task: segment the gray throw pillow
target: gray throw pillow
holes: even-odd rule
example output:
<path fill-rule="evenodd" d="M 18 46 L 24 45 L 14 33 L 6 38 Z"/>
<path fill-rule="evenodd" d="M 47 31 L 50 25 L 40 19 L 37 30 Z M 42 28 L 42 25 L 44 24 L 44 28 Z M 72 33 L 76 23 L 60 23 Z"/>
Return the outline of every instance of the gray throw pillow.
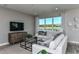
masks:
<path fill-rule="evenodd" d="M 56 34 L 53 39 L 54 40 L 61 34 L 63 33 L 61 32 L 57 34 Z"/>
<path fill-rule="evenodd" d="M 40 31 L 39 30 L 38 35 L 41 35 L 46 36 L 47 34 L 47 32 L 45 31 Z"/>
<path fill-rule="evenodd" d="M 49 47 L 49 44 L 44 44 L 44 46 Z"/>

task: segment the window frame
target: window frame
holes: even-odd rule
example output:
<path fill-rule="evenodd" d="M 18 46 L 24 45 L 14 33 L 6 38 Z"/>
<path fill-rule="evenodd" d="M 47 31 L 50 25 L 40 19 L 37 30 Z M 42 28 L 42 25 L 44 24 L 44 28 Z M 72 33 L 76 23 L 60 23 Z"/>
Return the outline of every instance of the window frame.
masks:
<path fill-rule="evenodd" d="M 47 18 L 52 18 L 52 29 L 50 30 L 54 31 L 59 30 L 57 29 L 54 30 L 53 28 L 53 25 L 55 25 L 54 22 L 54 18 L 56 17 L 49 17 Z M 39 20 L 42 19 L 44 19 L 44 23 L 46 27 L 46 18 L 39 18 Z M 55 16 L 57 17 L 61 17 L 61 23 L 60 27 L 62 28 L 62 16 Z M 46 28 L 45 26 L 43 30 L 48 30 L 50 29 L 46 29 Z M 41 30 L 41 29 L 40 28 L 40 30 Z"/>

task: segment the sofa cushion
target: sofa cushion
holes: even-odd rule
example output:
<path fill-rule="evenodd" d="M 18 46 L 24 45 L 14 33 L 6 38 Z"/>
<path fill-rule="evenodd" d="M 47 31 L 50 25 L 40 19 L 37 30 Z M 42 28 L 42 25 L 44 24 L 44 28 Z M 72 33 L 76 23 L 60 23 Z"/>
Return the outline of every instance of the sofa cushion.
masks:
<path fill-rule="evenodd" d="M 64 34 L 62 34 L 58 36 L 54 41 L 50 42 L 49 48 L 52 49 L 56 49 L 59 44 L 60 44 L 62 39 L 64 38 Z"/>
<path fill-rule="evenodd" d="M 55 35 L 54 36 L 53 40 L 55 40 L 58 36 L 62 34 L 62 32 L 59 33 Z"/>
<path fill-rule="evenodd" d="M 38 40 L 40 41 L 39 44 L 43 46 L 49 47 L 50 42 L 53 40 L 53 36 L 52 38 L 45 41 L 42 41 Z"/>

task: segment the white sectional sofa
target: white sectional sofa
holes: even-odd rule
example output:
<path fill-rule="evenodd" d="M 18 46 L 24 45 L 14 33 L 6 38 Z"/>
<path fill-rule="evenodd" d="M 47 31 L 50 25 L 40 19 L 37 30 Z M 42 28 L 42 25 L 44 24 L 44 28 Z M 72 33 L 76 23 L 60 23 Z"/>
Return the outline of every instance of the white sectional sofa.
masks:
<path fill-rule="evenodd" d="M 55 54 L 65 54 L 67 46 L 67 36 L 64 36 L 64 34 L 60 34 L 62 35 L 59 35 L 56 39 L 51 41 L 49 45 L 49 47 L 44 46 L 36 44 L 33 44 L 32 47 L 32 52 L 33 54 L 37 54 L 38 52 L 42 50 L 46 50 L 48 53 Z"/>
<path fill-rule="evenodd" d="M 56 34 L 63 32 L 63 30 L 59 30 L 61 31 L 44 31 L 48 33 L 45 35 L 39 35 L 37 32 L 35 36 L 37 37 L 37 39 L 38 43 L 42 45 L 49 44 L 53 39 Z M 40 39 L 44 41 L 43 42 L 39 41 Z"/>

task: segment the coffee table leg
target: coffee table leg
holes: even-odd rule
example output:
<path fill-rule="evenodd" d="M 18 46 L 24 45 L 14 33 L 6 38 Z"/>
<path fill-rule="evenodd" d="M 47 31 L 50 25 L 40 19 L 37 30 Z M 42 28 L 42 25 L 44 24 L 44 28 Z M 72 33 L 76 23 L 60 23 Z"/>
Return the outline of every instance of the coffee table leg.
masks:
<path fill-rule="evenodd" d="M 25 42 L 25 50 L 26 48 L 26 40 Z"/>

